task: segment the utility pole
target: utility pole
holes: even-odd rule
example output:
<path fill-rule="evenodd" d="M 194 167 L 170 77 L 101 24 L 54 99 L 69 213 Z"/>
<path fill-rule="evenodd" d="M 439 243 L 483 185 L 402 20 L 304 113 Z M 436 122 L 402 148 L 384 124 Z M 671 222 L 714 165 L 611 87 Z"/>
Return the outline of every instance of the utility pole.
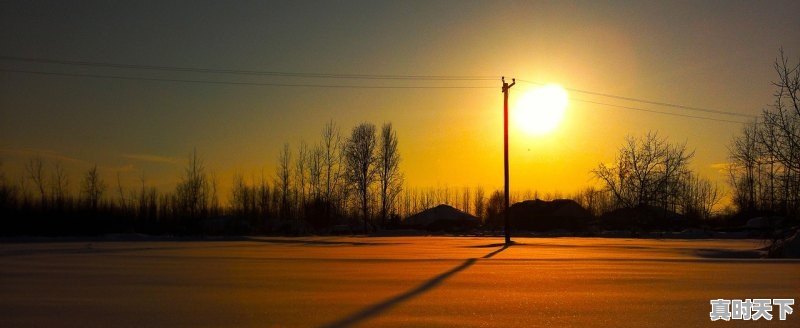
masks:
<path fill-rule="evenodd" d="M 502 90 L 504 97 L 504 191 L 505 195 L 504 200 L 504 221 L 505 243 L 506 246 L 510 246 L 512 242 L 511 240 L 509 216 L 509 204 L 510 200 L 509 195 L 509 167 L 508 144 L 508 93 L 510 88 L 515 85 L 515 81 L 514 77 L 511 84 L 506 83 L 504 77 L 502 77 Z"/>

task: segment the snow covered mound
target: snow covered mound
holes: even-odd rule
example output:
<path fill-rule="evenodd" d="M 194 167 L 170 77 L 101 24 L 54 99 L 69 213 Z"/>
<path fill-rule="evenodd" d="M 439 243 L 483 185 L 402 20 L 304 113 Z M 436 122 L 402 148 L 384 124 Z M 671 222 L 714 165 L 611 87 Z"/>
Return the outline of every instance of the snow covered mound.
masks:
<path fill-rule="evenodd" d="M 800 230 L 792 236 L 782 241 L 780 245 L 778 246 L 780 250 L 778 251 L 779 257 L 788 258 L 800 258 Z"/>
<path fill-rule="evenodd" d="M 512 226 L 519 229 L 535 231 L 543 231 L 555 229 L 568 229 L 573 230 L 583 228 L 591 217 L 591 213 L 589 212 L 576 202 L 572 200 L 562 199 L 547 201 L 537 199 L 535 200 L 529 200 L 513 204 L 509 209 L 509 214 Z"/>
<path fill-rule="evenodd" d="M 455 228 L 465 228 L 477 226 L 480 222 L 478 218 L 472 215 L 445 204 L 441 204 L 435 207 L 425 210 L 410 216 L 404 222 L 405 225 L 423 228 L 430 228 L 434 226 L 450 227 Z"/>

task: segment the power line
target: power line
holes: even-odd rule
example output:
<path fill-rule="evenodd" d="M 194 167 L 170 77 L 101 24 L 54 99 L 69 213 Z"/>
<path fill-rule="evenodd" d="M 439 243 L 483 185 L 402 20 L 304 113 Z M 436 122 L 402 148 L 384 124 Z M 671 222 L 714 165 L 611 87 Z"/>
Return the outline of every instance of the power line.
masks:
<path fill-rule="evenodd" d="M 439 75 L 387 75 L 365 74 L 341 74 L 319 73 L 306 73 L 274 71 L 245 70 L 227 69 L 218 69 L 194 67 L 167 66 L 145 65 L 102 62 L 67 60 L 41 58 L 21 57 L 0 55 L 0 59 L 5 60 L 37 63 L 82 66 L 115 68 L 151 70 L 181 72 L 208 73 L 243 75 L 251 75 L 308 78 L 353 79 L 401 80 L 425 80 L 436 81 L 440 80 L 453 81 L 467 81 L 496 80 L 497 76 L 461 76 Z"/>
<path fill-rule="evenodd" d="M 382 80 L 450 81 L 482 81 L 497 80 L 496 76 L 422 75 L 396 75 L 311 73 L 247 70 L 201 68 L 197 67 L 163 66 L 70 60 L 0 55 L 0 60 L 18 61 L 35 63 L 130 69 L 156 70 L 161 71 L 247 75 L 300 78 L 351 79 Z M 90 77 L 122 79 L 217 84 L 252 85 L 294 87 L 364 88 L 377 89 L 412 89 L 439 88 L 443 89 L 458 88 L 485 88 L 483 87 L 440 87 L 406 86 L 402 87 L 386 86 L 351 86 L 320 84 L 288 83 L 234 82 L 226 82 L 206 80 L 165 79 L 159 78 L 138 78 L 106 75 L 38 72 L 20 71 L 35 74 L 64 75 Z M 752 115 L 670 103 L 572 88 L 564 88 L 568 91 L 628 101 L 644 103 L 654 105 L 714 114 L 735 116 L 749 118 L 756 118 Z M 528 80 L 518 79 L 522 82 L 539 85 L 544 85 L 544 83 Z"/>
<path fill-rule="evenodd" d="M 629 97 L 597 92 L 578 89 L 570 88 L 563 88 L 569 91 L 586 94 L 594 95 L 623 100 L 644 103 L 661 106 L 670 107 L 688 110 L 704 112 L 716 114 L 736 116 L 750 118 L 755 118 L 756 116 L 752 115 L 718 110 L 682 105 L 678 104 L 654 101 L 639 98 Z M 544 83 L 518 79 L 518 81 L 538 85 L 544 85 Z"/>
<path fill-rule="evenodd" d="M 0 72 L 19 73 L 52 76 L 79 77 L 109 79 L 168 82 L 189 83 L 221 85 L 256 86 L 281 87 L 326 88 L 355 89 L 492 89 L 496 86 L 393 86 L 326 84 L 286 83 L 229 81 L 161 78 L 112 75 L 54 72 L 42 71 L 20 70 L 0 68 Z M 669 112 L 606 103 L 570 97 L 570 100 L 581 102 L 632 110 L 657 114 L 714 121 L 730 123 L 744 124 L 745 122 Z M 564 88 L 575 92 L 606 96 L 613 98 L 628 100 L 637 99 L 632 98 L 610 95 L 574 89 Z M 698 108 L 678 105 L 672 107 L 687 109 L 698 110 Z M 642 100 L 641 102 L 668 106 L 668 104 Z M 755 116 L 724 112 L 720 112 L 725 114 L 738 115 L 752 118 Z M 523 82 L 542 85 L 541 83 L 523 80 L 517 80 Z M 717 113 L 720 111 L 702 110 L 708 112 Z"/>
<path fill-rule="evenodd" d="M 82 77 L 127 80 L 170 82 L 192 83 L 222 85 L 289 87 L 328 88 L 374 89 L 493 89 L 493 86 L 385 86 L 363 85 L 344 85 L 322 84 L 297 84 L 275 83 L 202 80 L 175 79 L 140 77 L 112 75 L 88 74 L 34 71 L 4 69 L 0 68 L 0 71 L 5 72 L 31 74 L 51 76 Z M 570 97 L 570 100 L 581 102 L 620 108 L 658 114 L 723 122 L 744 124 L 745 122 L 712 118 L 699 116 L 645 109 L 641 108 L 605 103 Z"/>
<path fill-rule="evenodd" d="M 174 82 L 225 85 L 267 86 L 278 87 L 295 87 L 318 88 L 340 88 L 363 89 L 489 89 L 497 88 L 493 86 L 386 86 L 364 85 L 321 84 L 285 83 L 259 82 L 249 82 L 227 81 L 179 79 L 142 77 L 96 74 L 68 73 L 8 69 L 0 68 L 0 72 L 20 73 L 53 76 L 82 77 L 127 80 Z"/>
<path fill-rule="evenodd" d="M 645 112 L 666 115 L 682 117 L 688 118 L 699 119 L 721 122 L 742 124 L 746 124 L 746 122 L 737 121 L 733 120 L 720 119 L 708 117 L 699 116 L 669 112 L 659 111 L 627 106 L 612 104 L 605 103 L 582 99 L 578 99 L 570 97 L 569 100 L 575 101 L 594 104 L 632 110 Z"/>

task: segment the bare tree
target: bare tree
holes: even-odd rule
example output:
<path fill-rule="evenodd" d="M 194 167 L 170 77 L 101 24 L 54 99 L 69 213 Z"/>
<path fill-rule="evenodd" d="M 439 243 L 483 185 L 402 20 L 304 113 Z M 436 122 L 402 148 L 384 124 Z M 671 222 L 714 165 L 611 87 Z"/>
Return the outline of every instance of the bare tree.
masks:
<path fill-rule="evenodd" d="M 267 180 L 262 170 L 258 184 L 257 188 L 255 188 L 254 192 L 256 200 L 254 202 L 254 206 L 256 206 L 260 220 L 256 222 L 256 227 L 263 228 L 266 223 L 266 219 L 271 216 L 271 212 L 273 208 L 271 200 L 272 196 L 271 189 Z"/>
<path fill-rule="evenodd" d="M 294 180 L 295 184 L 297 212 L 300 217 L 304 217 L 302 212 L 306 202 L 308 175 L 307 168 L 308 170 L 308 148 L 305 141 L 301 140 L 298 148 L 297 157 L 295 161 L 295 178 Z"/>
<path fill-rule="evenodd" d="M 344 154 L 341 134 L 339 129 L 333 121 L 329 121 L 323 128 L 321 146 L 322 150 L 322 178 L 324 181 L 324 200 L 330 204 L 338 203 L 338 199 L 342 198 L 342 195 L 335 195 L 342 186 L 341 182 L 343 175 L 343 158 Z"/>
<path fill-rule="evenodd" d="M 311 150 L 308 157 L 308 167 L 309 175 L 308 177 L 310 194 L 312 199 L 317 200 L 321 199 L 323 186 L 322 184 L 323 162 L 323 148 L 316 144 Z"/>
<path fill-rule="evenodd" d="M 428 188 L 424 190 L 420 190 L 420 198 L 419 200 L 420 206 L 419 210 L 425 210 L 433 207 L 436 200 L 435 199 L 435 192 L 432 188 Z"/>
<path fill-rule="evenodd" d="M 350 138 L 347 140 L 345 148 L 347 173 L 347 179 L 354 187 L 356 194 L 360 200 L 363 223 L 364 233 L 368 233 L 368 228 L 369 208 L 368 204 L 370 188 L 375 179 L 375 167 L 376 158 L 375 154 L 376 142 L 375 125 L 368 123 L 362 123 L 353 128 Z"/>
<path fill-rule="evenodd" d="M 53 204 L 60 208 L 64 206 L 68 195 L 69 180 L 67 175 L 63 166 L 60 162 L 54 162 L 54 170 L 52 175 L 50 184 L 51 188 L 51 195 L 53 199 Z"/>
<path fill-rule="evenodd" d="M 0 211 L 11 208 L 18 199 L 17 198 L 16 188 L 7 180 L 4 171 L 0 170 Z M 0 161 L 0 167 L 2 167 L 2 161 Z"/>
<path fill-rule="evenodd" d="M 30 204 L 31 200 L 33 197 L 28 187 L 29 187 L 28 180 L 27 176 L 23 175 L 23 176 L 18 177 L 18 185 L 17 189 L 21 198 L 20 200 L 22 204 L 26 204 L 26 205 Z"/>
<path fill-rule="evenodd" d="M 141 220 L 147 221 L 156 220 L 158 213 L 158 197 L 156 188 L 153 186 L 147 186 L 146 179 L 143 171 L 140 180 L 140 188 L 138 198 L 138 215 Z M 138 197 L 131 191 L 131 202 Z M 131 205 L 132 209 L 134 206 L 132 203 Z"/>
<path fill-rule="evenodd" d="M 772 84 L 776 87 L 773 104 L 763 110 L 759 120 L 734 139 L 731 149 L 731 183 L 734 189 L 734 200 L 738 205 L 740 212 L 763 212 L 779 214 L 797 220 L 800 216 L 800 60 L 795 64 L 790 64 L 782 49 L 773 66 L 779 78 Z M 775 254 L 783 243 L 777 242 L 784 237 L 777 226 L 771 234 L 770 254 Z"/>
<path fill-rule="evenodd" d="M 231 189 L 231 196 L 229 200 L 230 208 L 236 215 L 243 216 L 248 216 L 249 212 L 250 198 L 250 188 L 246 184 L 242 175 L 237 173 L 233 177 L 233 181 Z"/>
<path fill-rule="evenodd" d="M 731 163 L 728 167 L 730 183 L 733 187 L 734 191 L 733 200 L 742 211 L 752 211 L 756 209 L 757 205 L 757 184 L 759 180 L 757 175 L 763 153 L 758 142 L 758 126 L 754 123 L 745 126 L 742 130 L 741 135 L 735 137 L 728 149 Z"/>
<path fill-rule="evenodd" d="M 800 59 L 796 65 L 790 65 L 782 49 L 780 49 L 780 58 L 776 60 L 774 67 L 778 75 L 778 81 L 772 83 L 777 89 L 774 94 L 775 100 L 770 109 L 764 110 L 761 116 L 763 121 L 759 136 L 759 140 L 765 149 L 771 167 L 776 175 L 780 190 L 777 190 L 771 180 L 770 187 L 772 194 L 778 194 L 780 199 L 777 208 L 782 213 L 800 215 L 800 161 Z"/>
<path fill-rule="evenodd" d="M 474 214 L 478 217 L 484 219 L 485 217 L 485 205 L 486 203 L 484 189 L 480 186 L 476 186 L 474 193 L 474 210 L 475 210 Z"/>
<path fill-rule="evenodd" d="M 504 200 L 505 198 L 504 193 L 499 190 L 495 190 L 491 195 L 488 200 L 486 204 L 486 216 L 484 220 L 485 223 L 488 223 L 492 230 L 494 230 L 500 226 L 501 215 L 503 214 L 504 206 Z"/>
<path fill-rule="evenodd" d="M 125 198 L 121 181 L 121 172 L 117 171 L 116 177 L 117 183 L 117 193 L 118 193 L 120 209 L 124 211 L 126 210 L 127 203 Z"/>
<path fill-rule="evenodd" d="M 722 195 L 716 185 L 712 183 L 707 179 L 698 177 L 694 174 L 689 174 L 684 179 L 681 184 L 679 205 L 683 214 L 692 217 L 706 219 L 710 218 L 713 213 L 714 209 L 721 199 Z"/>
<path fill-rule="evenodd" d="M 595 216 L 599 216 L 613 209 L 613 201 L 610 196 L 610 193 L 606 190 L 599 190 L 592 186 L 590 186 L 579 192 L 579 195 L 574 196 L 573 199 Z"/>
<path fill-rule="evenodd" d="M 383 224 L 387 223 L 389 212 L 393 211 L 395 207 L 395 201 L 402 189 L 402 185 L 403 177 L 399 167 L 400 161 L 400 155 L 398 149 L 398 140 L 396 132 L 393 128 L 391 123 L 385 123 L 382 127 L 380 139 L 380 143 L 377 156 L 378 175 L 380 191 L 381 219 Z"/>
<path fill-rule="evenodd" d="M 39 193 L 40 199 L 40 206 L 45 207 L 47 202 L 46 185 L 45 178 L 44 174 L 43 161 L 40 157 L 36 157 L 29 160 L 25 167 L 28 177 L 33 183 L 36 189 Z"/>
<path fill-rule="evenodd" d="M 451 198 L 450 200 L 451 192 L 449 186 L 445 185 L 442 187 L 437 188 L 437 190 L 436 195 L 437 199 L 436 203 L 451 204 Z"/>
<path fill-rule="evenodd" d="M 195 219 L 207 214 L 210 197 L 210 185 L 203 162 L 197 155 L 196 148 L 190 156 L 188 165 L 185 169 L 185 174 L 181 181 L 177 184 L 176 193 L 177 199 L 183 215 L 188 218 Z M 190 222 L 191 225 L 197 222 Z"/>
<path fill-rule="evenodd" d="M 800 216 L 800 60 L 795 64 L 790 64 L 782 49 L 773 66 L 779 78 L 773 84 L 776 88 L 774 95 L 774 102 L 762 112 L 760 119 L 743 129 L 741 134 L 735 137 L 729 149 L 731 162 L 730 169 L 730 182 L 734 190 L 734 200 L 740 211 L 773 212 L 788 215 Z"/>
<path fill-rule="evenodd" d="M 462 189 L 461 206 L 462 204 L 461 210 L 467 213 L 470 213 L 471 205 L 471 191 L 469 187 L 465 187 Z"/>
<path fill-rule="evenodd" d="M 794 171 L 800 170 L 800 159 L 798 161 L 800 145 L 800 63 L 791 68 L 781 48 L 780 59 L 776 60 L 775 69 L 779 77 L 778 81 L 772 83 L 777 89 L 774 95 L 775 99 L 773 105 L 762 113 L 763 124 L 765 128 L 761 129 L 760 140 L 768 152 L 779 162 Z"/>
<path fill-rule="evenodd" d="M 611 167 L 602 162 L 597 169 L 593 170 L 594 175 L 605 183 L 606 187 L 614 196 L 619 206 L 630 207 L 649 205 L 656 205 L 666 208 L 677 196 L 677 181 L 688 172 L 688 163 L 695 153 L 686 151 L 685 144 L 669 144 L 666 139 L 660 137 L 655 133 L 651 132 L 639 138 L 628 137 L 624 146 L 619 149 L 619 153 L 616 159 L 617 165 Z"/>
<path fill-rule="evenodd" d="M 212 171 L 209 175 L 209 213 L 211 216 L 215 216 L 219 214 L 220 210 L 220 204 L 218 192 L 218 183 L 216 174 Z"/>
<path fill-rule="evenodd" d="M 82 185 L 82 191 L 85 195 L 87 204 L 93 212 L 97 211 L 100 200 L 107 186 L 100 176 L 97 169 L 97 165 L 95 165 L 85 173 Z"/>
<path fill-rule="evenodd" d="M 281 153 L 279 154 L 277 171 L 276 184 L 279 189 L 281 201 L 280 204 L 280 214 L 282 218 L 286 219 L 290 218 L 290 210 L 291 206 L 290 202 L 291 186 L 291 151 L 288 143 L 285 143 Z"/>
<path fill-rule="evenodd" d="M 410 215 L 412 215 L 411 214 L 413 210 L 412 205 L 413 207 L 413 201 L 412 190 L 408 188 L 404 188 L 402 192 L 401 207 L 402 207 L 401 212 L 401 216 L 404 218 Z"/>

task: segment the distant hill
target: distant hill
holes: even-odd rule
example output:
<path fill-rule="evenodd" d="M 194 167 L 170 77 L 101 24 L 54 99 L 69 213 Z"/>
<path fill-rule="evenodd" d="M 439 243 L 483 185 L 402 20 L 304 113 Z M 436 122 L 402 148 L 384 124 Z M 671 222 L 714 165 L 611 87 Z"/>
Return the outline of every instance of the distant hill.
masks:
<path fill-rule="evenodd" d="M 544 231 L 557 229 L 576 230 L 581 230 L 585 229 L 592 217 L 591 213 L 576 202 L 572 200 L 564 199 L 559 199 L 551 201 L 538 200 L 529 200 L 513 204 L 509 209 L 509 218 L 513 229 L 527 230 L 532 231 Z"/>
<path fill-rule="evenodd" d="M 425 210 L 410 216 L 404 220 L 403 224 L 410 227 L 420 228 L 437 231 L 438 230 L 452 231 L 459 230 L 465 230 L 477 227 L 480 223 L 479 219 L 472 215 L 445 204 L 441 204 L 435 207 Z"/>

